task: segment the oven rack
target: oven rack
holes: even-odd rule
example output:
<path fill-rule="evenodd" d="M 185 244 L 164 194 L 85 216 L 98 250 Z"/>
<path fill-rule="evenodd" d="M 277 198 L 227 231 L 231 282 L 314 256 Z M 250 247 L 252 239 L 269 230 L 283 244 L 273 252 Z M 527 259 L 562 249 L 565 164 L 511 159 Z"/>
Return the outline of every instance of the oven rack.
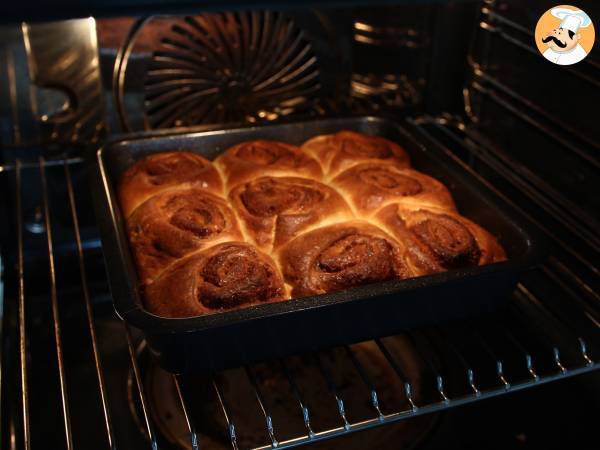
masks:
<path fill-rule="evenodd" d="M 349 421 L 350 412 L 328 370 L 321 371 L 337 409 L 339 427 L 322 430 L 313 429 L 311 399 L 304 397 L 292 372 L 285 371 L 298 406 L 297 411 L 289 411 L 303 421 L 306 433 L 289 439 L 278 439 L 278 428 L 271 415 L 266 397 L 268 387 L 259 385 L 248 368 L 247 374 L 264 419 L 265 444 L 256 448 L 289 448 L 324 440 L 501 395 L 599 369 L 598 347 L 600 312 L 597 294 L 567 269 L 559 276 L 550 264 L 536 271 L 537 282 L 559 287 L 559 294 L 550 299 L 536 295 L 536 288 L 525 282 L 519 285 L 512 302 L 500 322 L 495 317 L 407 333 L 421 355 L 431 377 L 427 389 L 431 391 L 431 400 L 423 403 L 414 400 L 412 390 L 413 380 L 408 379 L 382 340 L 375 341 L 387 361 L 402 381 L 408 408 L 384 414 L 379 406 L 381 391 L 375 390 L 368 374 L 370 370 L 353 357 L 352 346 L 345 348 L 368 391 L 373 409 L 373 418 L 356 422 Z M 12 179 L 16 187 L 14 208 L 17 244 L 16 299 L 18 364 L 13 375 L 19 392 L 17 404 L 0 412 L 9 416 L 10 441 L 18 448 L 30 449 L 35 425 L 30 421 L 33 405 L 29 390 L 30 364 L 28 346 L 32 331 L 28 324 L 28 313 L 32 301 L 26 281 L 29 265 L 26 256 L 30 243 L 24 227 L 22 198 L 24 174 L 39 175 L 48 264 L 49 298 L 45 299 L 50 305 L 60 393 L 61 431 L 67 449 L 77 448 L 73 434 L 71 404 L 76 400 L 69 396 L 69 384 L 77 381 L 70 377 L 69 365 L 64 356 L 61 315 L 61 293 L 52 223 L 53 211 L 49 202 L 48 172 L 61 173 L 67 187 L 64 200 L 70 209 L 80 280 L 82 306 L 86 310 L 87 332 L 92 343 L 90 359 L 92 369 L 90 373 L 97 390 L 106 439 L 98 448 L 122 449 L 111 411 L 110 399 L 106 387 L 106 360 L 99 349 L 101 342 L 97 333 L 98 303 L 91 294 L 79 222 L 82 205 L 77 205 L 71 172 L 82 169 L 81 159 L 40 160 L 1 166 L 0 176 Z M 150 413 L 133 331 L 123 323 L 131 370 L 143 416 L 143 425 L 149 441 L 148 448 L 162 448 L 158 431 Z M 190 448 L 203 449 L 199 418 L 194 415 L 178 376 L 172 376 L 189 430 Z M 239 448 L 236 435 L 239 425 L 228 406 L 234 400 L 226 398 L 223 387 L 217 376 L 212 376 L 212 385 L 228 427 L 227 431 L 232 449 Z M 1 382 L 11 379 L 10 367 L 3 364 Z M 450 393 L 449 381 L 459 379 L 460 389 Z M 417 129 L 433 140 L 424 125 L 416 125 Z M 438 127 L 445 119 L 431 119 Z M 273 370 L 281 370 L 280 364 L 273 362 Z M 568 284 L 562 280 L 570 276 Z"/>

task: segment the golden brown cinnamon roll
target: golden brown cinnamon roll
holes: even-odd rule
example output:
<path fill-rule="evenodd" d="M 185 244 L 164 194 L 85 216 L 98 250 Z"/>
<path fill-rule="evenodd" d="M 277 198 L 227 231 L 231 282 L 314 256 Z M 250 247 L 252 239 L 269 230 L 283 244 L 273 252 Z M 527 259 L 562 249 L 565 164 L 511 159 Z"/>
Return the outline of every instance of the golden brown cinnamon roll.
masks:
<path fill-rule="evenodd" d="M 137 208 L 127 222 L 128 233 L 131 247 L 135 258 L 142 283 L 149 283 L 166 267 L 177 259 L 204 247 L 225 241 L 239 241 L 243 240 L 235 215 L 225 200 L 201 189 L 170 190 L 152 197 Z"/>
<path fill-rule="evenodd" d="M 303 152 L 300 148 L 283 142 L 264 140 L 256 140 L 241 143 L 228 149 L 215 160 L 215 164 L 219 167 L 225 178 L 228 190 L 241 183 L 246 182 L 261 176 L 300 176 L 320 180 L 323 176 L 321 167 L 317 161 Z"/>
<path fill-rule="evenodd" d="M 340 190 L 353 204 L 358 214 L 369 215 L 385 205 L 391 203 L 400 203 L 406 205 L 417 205 L 425 209 L 455 210 L 454 202 L 450 193 L 442 183 L 426 175 L 415 170 L 403 168 L 388 162 L 370 162 L 356 165 L 341 173 L 331 181 L 331 185 Z"/>
<path fill-rule="evenodd" d="M 457 213 L 451 212 L 434 212 L 413 207 L 409 208 L 399 205 L 389 205 L 381 210 L 376 217 L 389 232 L 405 244 L 408 250 L 408 259 L 414 272 L 418 274 L 428 274 L 445 271 L 451 269 L 482 265 L 506 260 L 504 250 L 493 236 L 476 224 Z"/>
<path fill-rule="evenodd" d="M 232 205 L 246 229 L 247 235 L 253 239 L 258 247 L 266 251 L 276 248 L 289 241 L 299 233 L 313 226 L 348 220 L 352 218 L 351 210 L 343 198 L 333 189 L 319 182 L 303 178 L 289 177 L 262 177 L 253 181 L 239 185 L 230 192 L 229 198 Z"/>
<path fill-rule="evenodd" d="M 154 154 L 138 161 L 121 176 L 119 188 L 119 197 L 122 213 L 125 218 L 129 217 L 135 208 L 152 196 L 173 187 L 183 188 L 188 187 L 197 187 L 218 195 L 222 195 L 223 187 L 221 177 L 211 162 L 197 154 L 188 152 L 168 152 Z"/>
<path fill-rule="evenodd" d="M 333 178 L 342 171 L 362 162 L 374 162 L 379 161 L 392 162 L 402 167 L 411 167 L 408 155 L 403 148 L 391 141 L 380 137 L 371 136 L 352 131 L 341 131 L 331 135 L 323 135 L 312 138 L 303 144 L 302 149 L 315 158 L 320 162 L 328 178 Z"/>
<path fill-rule="evenodd" d="M 288 298 L 282 277 L 272 259 L 251 245 L 240 242 L 230 242 L 216 245 L 182 259 L 165 270 L 158 279 L 146 287 L 144 299 L 146 308 L 151 312 L 162 317 L 190 317 L 282 300 Z"/>
<path fill-rule="evenodd" d="M 315 229 L 300 235 L 282 248 L 279 255 L 280 264 L 285 280 L 292 288 L 292 296 L 297 297 L 314 295 L 351 288 L 356 286 L 399 278 L 409 278 L 412 274 L 405 261 L 405 247 L 379 228 L 366 222 L 352 221 Z"/>

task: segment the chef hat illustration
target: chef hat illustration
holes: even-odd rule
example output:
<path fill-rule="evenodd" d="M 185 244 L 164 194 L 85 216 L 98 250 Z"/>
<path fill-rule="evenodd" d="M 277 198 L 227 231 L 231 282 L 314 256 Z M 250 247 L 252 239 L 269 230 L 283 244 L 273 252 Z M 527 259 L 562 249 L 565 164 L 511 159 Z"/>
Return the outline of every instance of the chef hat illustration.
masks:
<path fill-rule="evenodd" d="M 560 27 L 564 29 L 569 30 L 576 33 L 580 27 L 585 28 L 591 24 L 591 19 L 584 11 L 580 10 L 573 10 L 566 8 L 553 8 L 550 13 L 557 18 L 561 19 Z"/>

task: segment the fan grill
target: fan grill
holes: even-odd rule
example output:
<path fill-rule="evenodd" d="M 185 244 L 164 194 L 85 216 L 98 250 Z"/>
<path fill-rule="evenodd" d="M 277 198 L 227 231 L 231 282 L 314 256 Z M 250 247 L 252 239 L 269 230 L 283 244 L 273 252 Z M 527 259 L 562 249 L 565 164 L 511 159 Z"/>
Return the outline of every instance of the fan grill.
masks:
<path fill-rule="evenodd" d="M 321 89 L 316 57 L 304 34 L 291 19 L 278 12 L 238 12 L 234 13 L 208 14 L 184 17 L 170 24 L 167 32 L 161 36 L 159 48 L 153 52 L 144 85 L 144 103 L 147 122 L 150 128 L 164 128 L 213 123 L 269 121 L 311 106 L 311 97 Z"/>

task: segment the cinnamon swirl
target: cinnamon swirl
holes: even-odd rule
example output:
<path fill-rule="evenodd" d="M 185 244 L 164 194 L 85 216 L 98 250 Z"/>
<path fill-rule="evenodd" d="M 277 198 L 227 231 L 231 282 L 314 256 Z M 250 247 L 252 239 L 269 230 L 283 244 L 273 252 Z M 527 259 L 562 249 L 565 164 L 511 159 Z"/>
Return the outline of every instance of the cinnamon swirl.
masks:
<path fill-rule="evenodd" d="M 190 253 L 219 242 L 243 240 L 235 215 L 225 200 L 201 189 L 191 189 L 166 191 L 151 198 L 137 208 L 127 222 L 128 233 L 131 247 L 138 267 L 138 272 L 143 283 L 151 282 L 163 269 L 176 260 Z"/>
<path fill-rule="evenodd" d="M 179 261 L 164 271 L 158 279 L 146 287 L 144 299 L 146 308 L 161 317 L 185 317 L 203 315 L 248 306 L 273 302 L 289 298 L 280 273 L 272 259 L 249 244 L 238 242 L 221 243 L 201 251 Z"/>
<path fill-rule="evenodd" d="M 356 165 L 344 171 L 331 181 L 331 185 L 340 190 L 353 203 L 358 214 L 369 215 L 388 203 L 398 203 L 408 205 L 417 205 L 427 209 L 455 210 L 455 205 L 450 193 L 442 183 L 426 175 L 415 170 L 403 168 L 390 163 L 378 162 L 370 162 Z"/>
<path fill-rule="evenodd" d="M 122 175 L 118 193 L 122 212 L 125 218 L 129 217 L 136 207 L 152 196 L 170 188 L 197 187 L 218 195 L 222 194 L 223 187 L 221 177 L 211 162 L 197 154 L 188 152 L 167 152 L 152 155 L 138 161 Z"/>
<path fill-rule="evenodd" d="M 228 149 L 216 159 L 215 163 L 224 175 L 228 190 L 241 183 L 249 181 L 259 176 L 300 176 L 318 180 L 322 179 L 322 169 L 318 162 L 297 147 L 286 143 L 268 140 L 256 140 L 241 143 Z"/>
<path fill-rule="evenodd" d="M 292 297 L 299 297 L 319 294 L 346 289 L 365 284 L 395 279 L 407 278 L 413 275 L 405 261 L 405 247 L 379 228 L 366 222 L 352 221 L 318 228 L 300 235 L 282 248 L 279 256 L 279 260 L 285 280 L 292 288 Z"/>
<path fill-rule="evenodd" d="M 380 137 L 371 136 L 352 131 L 341 131 L 331 135 L 323 135 L 312 138 L 303 144 L 302 149 L 319 161 L 328 177 L 333 178 L 342 171 L 362 162 L 380 161 L 392 162 L 402 167 L 410 167 L 410 161 L 408 155 L 403 148 L 391 141 Z"/>
<path fill-rule="evenodd" d="M 229 197 L 231 203 L 237 212 L 240 219 L 245 226 L 247 233 L 261 249 L 270 250 L 278 247 L 292 239 L 300 232 L 312 226 L 322 226 L 328 223 L 345 220 L 352 218 L 352 213 L 346 202 L 335 190 L 328 186 L 313 180 L 294 177 L 262 177 L 252 181 L 238 186 L 231 191 Z"/>
<path fill-rule="evenodd" d="M 504 251 L 493 236 L 473 222 L 454 212 L 435 212 L 415 207 L 408 208 L 400 205 L 389 205 L 381 210 L 376 217 L 395 237 L 406 245 L 412 270 L 419 274 L 429 274 L 453 269 L 487 264 L 502 261 L 506 259 Z"/>

